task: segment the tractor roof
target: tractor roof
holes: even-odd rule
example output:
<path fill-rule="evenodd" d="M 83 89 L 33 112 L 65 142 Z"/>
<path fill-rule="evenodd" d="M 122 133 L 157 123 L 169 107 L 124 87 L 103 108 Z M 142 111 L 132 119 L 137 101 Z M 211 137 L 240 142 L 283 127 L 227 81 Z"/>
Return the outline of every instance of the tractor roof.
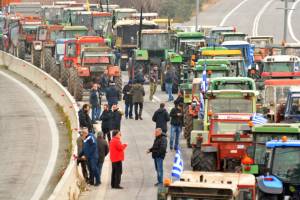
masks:
<path fill-rule="evenodd" d="M 142 34 L 165 34 L 169 33 L 169 31 L 165 29 L 144 29 L 143 31 L 142 29 Z"/>
<path fill-rule="evenodd" d="M 116 23 L 114 27 L 117 28 L 115 27 L 126 26 L 138 25 L 140 24 L 140 20 L 135 20 L 131 19 L 129 20 L 120 20 Z M 156 26 L 157 24 L 151 21 L 147 20 L 144 20 L 142 21 L 143 25 L 150 26 Z"/>
<path fill-rule="evenodd" d="M 292 93 L 300 93 L 300 86 L 293 86 L 289 88 L 289 92 Z"/>
<path fill-rule="evenodd" d="M 158 24 L 167 23 L 169 22 L 169 19 L 167 18 L 157 18 L 159 19 L 154 19 L 152 20 L 153 22 Z M 173 21 L 173 19 L 170 19 L 171 24 Z"/>
<path fill-rule="evenodd" d="M 206 68 L 207 71 L 229 71 L 230 69 L 228 65 L 224 64 L 221 64 L 217 65 L 208 65 Z M 204 70 L 204 66 L 202 65 L 197 65 L 194 67 L 194 71 L 202 71 Z"/>
<path fill-rule="evenodd" d="M 137 10 L 132 8 L 118 8 L 113 10 L 118 13 L 118 12 L 120 13 L 124 12 L 123 13 L 133 12 L 131 13 L 137 13 Z"/>
<path fill-rule="evenodd" d="M 264 86 L 269 86 L 267 85 L 274 86 L 289 86 L 296 85 L 294 86 L 300 85 L 300 79 L 268 79 L 270 80 L 265 80 L 264 84 L 266 85 Z"/>
<path fill-rule="evenodd" d="M 222 46 L 226 46 L 225 47 L 227 46 L 236 45 L 248 45 L 250 44 L 246 41 L 226 41 L 222 43 Z"/>
<path fill-rule="evenodd" d="M 150 13 L 142 13 L 142 17 L 158 17 L 158 13 L 154 12 Z M 130 16 L 135 17 L 140 17 L 140 13 L 134 13 Z"/>
<path fill-rule="evenodd" d="M 63 30 L 66 31 L 88 31 L 88 28 L 85 26 L 64 26 Z"/>
<path fill-rule="evenodd" d="M 241 83 L 250 84 L 254 86 L 255 86 L 255 82 L 252 78 L 244 77 L 217 77 L 212 80 L 211 79 L 211 83 L 227 83 L 225 82 L 232 83 Z M 255 88 L 254 89 L 255 91 Z"/>
<path fill-rule="evenodd" d="M 203 38 L 206 36 L 201 32 L 179 32 L 175 35 L 179 38 Z"/>
<path fill-rule="evenodd" d="M 219 46 L 215 47 L 204 47 L 200 48 L 200 51 L 214 50 L 228 50 L 228 48 Z"/>
<path fill-rule="evenodd" d="M 300 43 L 285 43 L 284 47 L 293 48 L 300 48 Z"/>
<path fill-rule="evenodd" d="M 273 140 L 266 143 L 266 145 L 267 148 L 286 147 L 300 147 L 300 140 L 289 140 L 285 141 L 279 140 Z"/>
<path fill-rule="evenodd" d="M 232 35 L 241 35 L 246 36 L 247 34 L 246 33 L 238 32 L 223 32 L 220 34 L 225 36 Z"/>
<path fill-rule="evenodd" d="M 212 65 L 230 65 L 230 62 L 228 60 L 224 59 L 198 59 L 197 64 L 198 65 L 204 65 L 206 64 L 207 66 Z"/>
<path fill-rule="evenodd" d="M 264 63 L 273 62 L 295 62 L 300 61 L 300 58 L 298 56 L 288 55 L 276 55 L 272 56 L 266 56 L 263 61 Z"/>
<path fill-rule="evenodd" d="M 244 97 L 249 95 L 252 96 L 258 96 L 258 91 L 250 90 L 243 90 L 231 89 L 229 90 L 208 90 L 206 94 L 209 96 L 229 97 L 233 96 L 240 97 L 244 96 Z"/>
<path fill-rule="evenodd" d="M 242 52 L 239 50 L 203 50 L 201 54 L 203 55 L 201 56 L 225 56 L 238 55 L 242 55 Z"/>
<path fill-rule="evenodd" d="M 276 123 L 269 123 L 261 125 L 257 125 L 251 128 L 253 133 L 257 132 L 262 133 L 300 133 L 300 124 L 294 123 L 296 124 Z"/>
<path fill-rule="evenodd" d="M 238 191 L 238 187 L 241 185 L 255 186 L 255 179 L 254 175 L 250 174 L 233 173 L 215 172 L 202 172 L 188 171 L 184 171 L 181 176 L 180 181 L 176 181 L 171 184 L 170 187 L 182 187 L 197 188 L 201 189 L 201 188 L 224 189 L 228 189 L 232 190 L 233 194 L 234 194 L 237 189 Z"/>
<path fill-rule="evenodd" d="M 235 27 L 231 26 L 217 26 L 212 28 L 211 27 L 211 31 L 234 31 L 235 29 Z"/>

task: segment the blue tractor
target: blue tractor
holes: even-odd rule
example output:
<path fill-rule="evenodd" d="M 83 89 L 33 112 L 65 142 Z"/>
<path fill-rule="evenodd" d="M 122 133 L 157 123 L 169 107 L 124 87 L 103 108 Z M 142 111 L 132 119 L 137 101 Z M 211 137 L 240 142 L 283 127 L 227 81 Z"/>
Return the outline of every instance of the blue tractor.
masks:
<path fill-rule="evenodd" d="M 283 136 L 281 140 L 273 140 L 266 143 L 267 151 L 265 159 L 265 163 L 267 163 L 267 170 L 266 175 L 262 175 L 257 178 L 257 200 L 300 200 L 300 140 L 288 140 L 286 136 Z"/>
<path fill-rule="evenodd" d="M 287 97 L 287 101 L 286 103 L 284 117 L 286 122 L 294 123 L 296 122 L 300 122 L 300 87 L 291 87 L 289 90 Z"/>

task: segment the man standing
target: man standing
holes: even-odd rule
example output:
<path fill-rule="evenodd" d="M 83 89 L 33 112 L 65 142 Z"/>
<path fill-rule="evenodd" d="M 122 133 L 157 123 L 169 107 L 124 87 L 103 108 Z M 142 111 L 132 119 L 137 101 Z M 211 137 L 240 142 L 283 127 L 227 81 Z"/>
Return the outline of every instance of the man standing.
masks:
<path fill-rule="evenodd" d="M 183 104 L 184 102 L 183 91 L 181 90 L 179 90 L 178 95 L 175 101 L 174 102 L 175 105 Z"/>
<path fill-rule="evenodd" d="M 106 135 L 107 137 L 109 142 L 111 140 L 111 136 L 110 132 L 111 128 L 112 114 L 112 113 L 109 109 L 109 108 L 108 104 L 105 104 L 104 107 L 104 109 L 100 118 L 100 119 L 102 122 L 102 126 L 101 126 L 103 134 L 103 138 L 106 139 Z"/>
<path fill-rule="evenodd" d="M 171 121 L 171 127 L 170 144 L 170 150 L 174 150 L 173 149 L 177 150 L 178 148 L 179 142 L 179 138 L 182 130 L 183 120 L 183 113 L 182 104 L 175 104 L 175 105 L 174 109 L 173 107 L 170 113 Z M 174 138 L 175 140 L 175 147 L 174 144 Z"/>
<path fill-rule="evenodd" d="M 162 185 L 163 181 L 163 161 L 165 157 L 167 145 L 167 141 L 165 133 L 164 134 L 160 128 L 157 128 L 155 131 L 155 138 L 153 146 L 146 152 L 148 153 L 152 153 L 152 157 L 154 160 L 155 167 L 157 174 L 157 181 L 158 181 L 155 185 L 155 186 Z"/>
<path fill-rule="evenodd" d="M 158 76 L 158 69 L 157 65 L 154 65 L 154 66 L 150 73 L 150 93 L 149 100 L 151 101 L 153 100 L 153 96 L 155 93 L 157 88 Z"/>
<path fill-rule="evenodd" d="M 131 89 L 130 93 L 132 94 L 132 98 L 134 106 L 135 112 L 135 120 L 139 120 L 138 119 L 142 120 L 142 115 L 143 105 L 145 93 L 143 85 L 139 82 L 136 82 Z"/>
<path fill-rule="evenodd" d="M 81 128 L 86 127 L 87 127 L 90 133 L 93 133 L 94 132 L 93 127 L 93 125 L 89 115 L 90 110 L 90 106 L 88 104 L 84 104 L 82 108 L 83 109 L 80 109 L 78 113 L 80 126 Z"/>
<path fill-rule="evenodd" d="M 103 74 L 101 75 L 100 79 L 100 83 L 102 91 L 103 92 L 105 92 L 107 87 L 109 86 L 109 81 L 108 70 L 105 70 Z"/>
<path fill-rule="evenodd" d="M 114 82 L 111 82 L 109 86 L 106 90 L 106 97 L 109 107 L 110 110 L 113 104 L 117 105 L 120 98 L 120 94 Z"/>
<path fill-rule="evenodd" d="M 82 173 L 85 180 L 87 182 L 89 181 L 87 165 L 87 160 L 80 158 L 80 152 L 81 154 L 83 147 L 83 143 L 82 134 L 80 131 L 80 136 L 78 137 L 76 142 L 77 144 L 77 157 L 78 155 L 77 161 L 77 165 L 79 165 L 80 163 L 81 167 Z"/>
<path fill-rule="evenodd" d="M 124 86 L 123 91 L 123 99 L 125 102 L 125 116 L 127 120 L 129 116 L 130 119 L 133 119 L 132 114 L 133 106 L 132 97 L 132 93 L 131 95 L 130 91 L 132 87 L 132 82 L 133 81 L 129 80 L 128 84 Z"/>
<path fill-rule="evenodd" d="M 166 109 L 165 110 L 165 105 L 166 104 L 162 103 L 161 102 L 160 107 L 154 114 L 152 118 L 152 121 L 156 123 L 156 128 L 161 128 L 162 132 L 167 133 L 167 122 L 170 121 L 170 118 L 168 113 Z"/>
<path fill-rule="evenodd" d="M 113 137 L 111 141 L 109 146 L 110 152 L 110 157 L 112 164 L 111 184 L 111 187 L 117 189 L 122 189 L 124 188 L 120 186 L 122 170 L 122 161 L 124 161 L 124 150 L 126 149 L 127 145 L 128 144 L 122 144 L 121 141 L 121 132 L 118 130 L 114 130 L 113 133 Z"/>
<path fill-rule="evenodd" d="M 98 86 L 97 84 L 93 84 L 90 94 L 90 103 L 92 107 L 92 123 L 96 123 L 96 120 L 99 120 L 100 115 L 101 111 L 100 95 L 99 93 Z"/>
<path fill-rule="evenodd" d="M 122 114 L 117 105 L 113 105 L 112 108 L 112 113 L 111 126 L 111 130 L 121 130 L 121 124 Z"/>
<path fill-rule="evenodd" d="M 97 143 L 95 136 L 93 134 L 89 133 L 87 128 L 83 128 L 82 131 L 82 138 L 84 142 L 83 143 L 83 148 L 80 154 L 80 158 L 85 159 L 87 159 L 90 173 L 90 180 L 89 180 L 91 185 L 95 185 L 96 186 L 100 185 L 100 181 L 98 165 L 98 159 L 99 159 Z"/>
<path fill-rule="evenodd" d="M 171 65 L 167 65 L 167 70 L 165 74 L 165 87 L 166 91 L 168 94 L 168 101 L 173 101 L 174 97 L 173 99 L 172 91 L 173 83 L 175 76 L 173 71 L 170 66 Z"/>
<path fill-rule="evenodd" d="M 98 151 L 99 157 L 98 164 L 100 184 L 101 184 L 101 179 L 102 169 L 105 157 L 106 157 L 109 152 L 109 149 L 108 144 L 104 138 L 103 139 L 103 134 L 102 132 L 98 132 L 97 143 L 98 147 Z"/>

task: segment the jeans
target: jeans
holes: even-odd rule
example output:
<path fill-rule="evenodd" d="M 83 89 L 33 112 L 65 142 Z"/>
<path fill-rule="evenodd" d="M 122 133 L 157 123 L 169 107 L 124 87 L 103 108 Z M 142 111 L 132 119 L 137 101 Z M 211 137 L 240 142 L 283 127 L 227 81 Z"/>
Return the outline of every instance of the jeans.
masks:
<path fill-rule="evenodd" d="M 166 91 L 168 94 L 168 101 L 173 101 L 174 99 L 172 93 L 172 85 L 174 84 L 170 83 L 165 83 L 165 87 Z"/>
<path fill-rule="evenodd" d="M 96 107 L 92 107 L 92 122 L 94 122 L 100 118 L 101 111 L 101 107 L 99 106 L 94 106 Z"/>
<path fill-rule="evenodd" d="M 88 161 L 90 173 L 90 180 L 91 184 L 100 184 L 100 180 L 99 171 L 97 164 L 97 159 L 89 159 Z M 95 181 L 97 182 L 94 182 Z"/>
<path fill-rule="evenodd" d="M 155 169 L 157 173 L 157 180 L 159 184 L 162 184 L 163 182 L 163 159 L 161 158 L 154 158 Z"/>
<path fill-rule="evenodd" d="M 182 129 L 181 126 L 171 125 L 170 141 L 170 149 L 173 149 L 174 146 L 175 151 L 176 150 L 178 149 L 179 139 Z M 175 140 L 175 146 L 172 145 L 174 144 L 174 138 Z"/>
<path fill-rule="evenodd" d="M 139 103 L 134 103 L 135 115 L 135 119 L 141 118 L 142 114 L 143 107 L 143 103 L 141 102 Z M 139 110 L 138 108 L 139 106 Z"/>
<path fill-rule="evenodd" d="M 125 117 L 127 117 L 125 118 L 132 117 L 133 113 L 132 114 L 133 108 L 133 104 L 132 103 L 130 104 L 125 104 Z"/>

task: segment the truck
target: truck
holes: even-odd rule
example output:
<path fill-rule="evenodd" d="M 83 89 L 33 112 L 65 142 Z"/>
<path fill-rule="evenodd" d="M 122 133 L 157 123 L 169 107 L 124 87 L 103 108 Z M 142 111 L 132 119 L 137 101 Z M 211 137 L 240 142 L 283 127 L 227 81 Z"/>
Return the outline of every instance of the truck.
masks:
<path fill-rule="evenodd" d="M 215 199 L 224 200 L 255 200 L 256 195 L 255 184 L 255 177 L 250 174 L 231 173 L 215 172 L 204 172 L 184 171 L 181 176 L 179 180 L 174 180 L 173 182 L 167 179 L 163 187 L 158 189 L 158 200 L 169 200 L 194 199 L 217 200 Z"/>
<path fill-rule="evenodd" d="M 264 162 L 266 163 L 267 167 L 267 172 L 263 175 L 256 178 L 258 190 L 257 191 L 257 200 L 292 199 L 300 199 L 300 140 L 289 140 L 288 137 L 282 137 L 281 139 L 273 140 L 267 142 L 266 145 L 267 150 Z"/>

